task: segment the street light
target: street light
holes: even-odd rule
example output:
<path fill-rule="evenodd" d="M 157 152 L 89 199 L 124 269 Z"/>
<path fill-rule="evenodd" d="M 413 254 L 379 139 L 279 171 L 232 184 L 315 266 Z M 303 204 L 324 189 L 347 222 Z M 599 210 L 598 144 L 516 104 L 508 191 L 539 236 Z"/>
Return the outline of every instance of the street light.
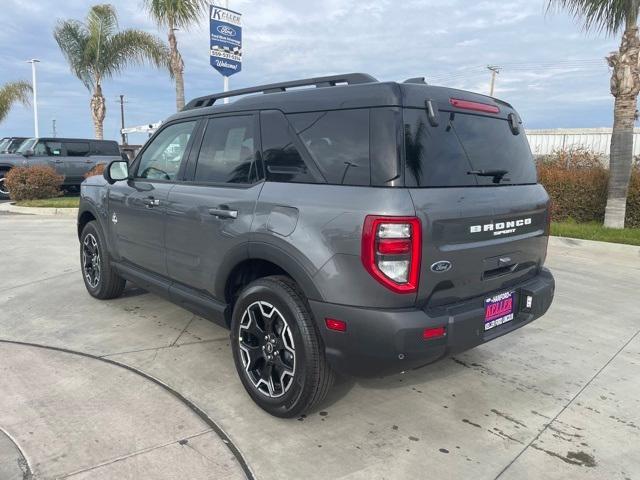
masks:
<path fill-rule="evenodd" d="M 26 62 L 30 63 L 32 67 L 32 86 L 33 100 L 34 120 L 34 124 L 35 138 L 39 138 L 38 106 L 37 108 L 37 93 L 36 70 L 36 63 L 41 62 L 37 59 L 32 59 Z"/>

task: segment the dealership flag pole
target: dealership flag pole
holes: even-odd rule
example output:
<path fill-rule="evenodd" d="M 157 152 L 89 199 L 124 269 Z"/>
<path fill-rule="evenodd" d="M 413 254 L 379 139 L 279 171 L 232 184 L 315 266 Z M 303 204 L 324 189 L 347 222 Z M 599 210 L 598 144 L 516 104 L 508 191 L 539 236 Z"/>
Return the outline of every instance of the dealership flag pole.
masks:
<path fill-rule="evenodd" d="M 228 93 L 229 89 L 229 76 L 224 75 L 226 76 L 223 76 L 223 91 Z M 227 9 L 229 8 L 229 4 L 228 0 L 224 0 L 224 8 Z M 229 102 L 229 98 L 227 97 L 228 98 L 224 98 L 223 102 L 224 104 L 228 104 Z"/>
<path fill-rule="evenodd" d="M 31 63 L 32 69 L 32 87 L 33 101 L 34 123 L 34 134 L 35 138 L 39 138 L 39 122 L 38 117 L 37 94 L 36 69 L 36 63 L 41 62 L 37 59 L 32 59 L 26 62 Z"/>

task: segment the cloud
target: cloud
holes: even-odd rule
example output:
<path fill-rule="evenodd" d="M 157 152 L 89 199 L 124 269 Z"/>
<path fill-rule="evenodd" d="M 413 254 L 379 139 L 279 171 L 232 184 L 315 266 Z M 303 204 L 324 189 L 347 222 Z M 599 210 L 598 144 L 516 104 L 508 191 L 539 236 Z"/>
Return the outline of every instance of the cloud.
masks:
<path fill-rule="evenodd" d="M 408 0 L 401 2 L 374 0 L 367 2 L 352 0 L 230 0 L 231 8 L 243 13 L 243 71 L 230 79 L 232 88 L 310 76 L 355 71 L 369 72 L 382 80 L 400 80 L 423 75 L 429 82 L 487 93 L 490 77 L 485 65 L 493 64 L 505 66 L 497 79 L 497 94 L 517 107 L 530 128 L 610 125 L 612 112 L 608 91 L 609 72 L 601 58 L 617 47 L 617 40 L 593 35 L 586 36 L 570 17 L 560 14 L 546 15 L 544 0 Z M 59 18 L 83 19 L 89 9 L 85 0 L 4 0 L 0 20 L 3 27 L 0 31 L 0 83 L 17 79 L 30 79 L 30 66 L 24 61 L 37 55 L 43 63 L 38 65 L 41 131 L 49 132 L 52 118 L 56 118 L 60 134 L 71 136 L 91 136 L 93 131 L 88 106 L 90 94 L 70 71 L 52 36 L 52 31 Z M 118 138 L 119 120 L 118 95 L 123 94 L 127 97 L 126 118 L 128 125 L 149 123 L 167 117 L 175 108 L 174 86 L 165 72 L 149 68 L 129 68 L 119 77 L 105 81 L 104 88 L 108 109 L 104 133 L 110 138 Z M 186 63 L 186 93 L 189 98 L 221 90 L 223 81 L 208 63 L 208 25 L 206 17 L 201 25 L 177 33 L 180 48 Z M 110 0 L 119 11 L 121 28 L 140 28 L 166 38 L 166 32 L 158 30 L 137 0 Z M 30 110 L 17 106 L 0 127 L 0 135 L 29 133 L 33 130 Z"/>

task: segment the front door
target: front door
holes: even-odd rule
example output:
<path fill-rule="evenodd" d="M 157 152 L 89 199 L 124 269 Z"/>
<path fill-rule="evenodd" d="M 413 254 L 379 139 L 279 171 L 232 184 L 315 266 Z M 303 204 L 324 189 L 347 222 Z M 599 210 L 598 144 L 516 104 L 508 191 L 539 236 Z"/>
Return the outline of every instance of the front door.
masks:
<path fill-rule="evenodd" d="M 214 117 L 208 120 L 199 152 L 194 145 L 186 175 L 186 181 L 177 183 L 169 194 L 167 216 L 166 243 L 168 274 L 174 280 L 215 297 L 222 296 L 214 289 L 219 272 L 225 262 L 236 263 L 248 257 L 246 246 L 257 199 L 262 185 L 261 181 L 262 175 L 254 163 L 258 142 L 257 115 L 243 114 L 237 115 Z"/>
<path fill-rule="evenodd" d="M 132 179 L 118 182 L 109 187 L 109 217 L 120 260 L 153 273 L 167 276 L 165 248 L 165 227 L 168 195 L 184 166 L 182 161 L 187 158 L 197 121 L 192 120 L 168 125 L 155 135 L 132 165 Z"/>
<path fill-rule="evenodd" d="M 90 145 L 88 141 L 63 141 L 63 150 L 65 153 L 63 160 L 65 175 L 65 183 L 72 185 L 79 185 L 84 179 L 84 175 L 96 165 L 90 155 Z"/>

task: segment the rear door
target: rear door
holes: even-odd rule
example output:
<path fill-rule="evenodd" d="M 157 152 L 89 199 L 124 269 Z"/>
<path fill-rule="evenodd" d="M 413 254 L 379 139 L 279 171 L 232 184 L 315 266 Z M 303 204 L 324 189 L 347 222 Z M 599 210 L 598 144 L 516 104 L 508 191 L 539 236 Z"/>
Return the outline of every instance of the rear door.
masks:
<path fill-rule="evenodd" d="M 431 307 L 508 290 L 515 284 L 536 275 L 545 259 L 548 235 L 547 222 L 548 195 L 538 183 L 535 166 L 523 129 L 518 123 L 509 123 L 506 111 L 499 114 L 481 114 L 460 109 L 441 110 L 436 126 L 429 122 L 426 110 L 406 108 L 404 112 L 405 154 L 405 175 L 423 231 L 423 244 L 420 286 L 417 303 Z"/>
<path fill-rule="evenodd" d="M 65 183 L 76 185 L 81 183 L 84 179 L 84 174 L 93 168 L 94 163 L 90 155 L 90 145 L 89 141 L 66 141 L 62 143 L 65 154 L 62 159 L 65 176 Z"/>
<path fill-rule="evenodd" d="M 195 148 L 190 158 L 185 180 L 176 184 L 169 194 L 167 212 L 166 244 L 168 273 L 173 280 L 216 297 L 215 283 L 225 263 L 235 264 L 248 257 L 247 243 L 256 203 L 262 184 L 262 172 L 256 160 L 259 150 L 258 119 L 255 113 L 209 117 L 199 148 Z"/>
<path fill-rule="evenodd" d="M 165 249 L 165 229 L 168 193 L 180 177 L 195 135 L 197 119 L 165 125 L 145 147 L 132 166 L 132 179 L 117 182 L 109 187 L 109 210 L 108 215 L 120 260 L 153 273 L 166 276 L 167 272 Z"/>

